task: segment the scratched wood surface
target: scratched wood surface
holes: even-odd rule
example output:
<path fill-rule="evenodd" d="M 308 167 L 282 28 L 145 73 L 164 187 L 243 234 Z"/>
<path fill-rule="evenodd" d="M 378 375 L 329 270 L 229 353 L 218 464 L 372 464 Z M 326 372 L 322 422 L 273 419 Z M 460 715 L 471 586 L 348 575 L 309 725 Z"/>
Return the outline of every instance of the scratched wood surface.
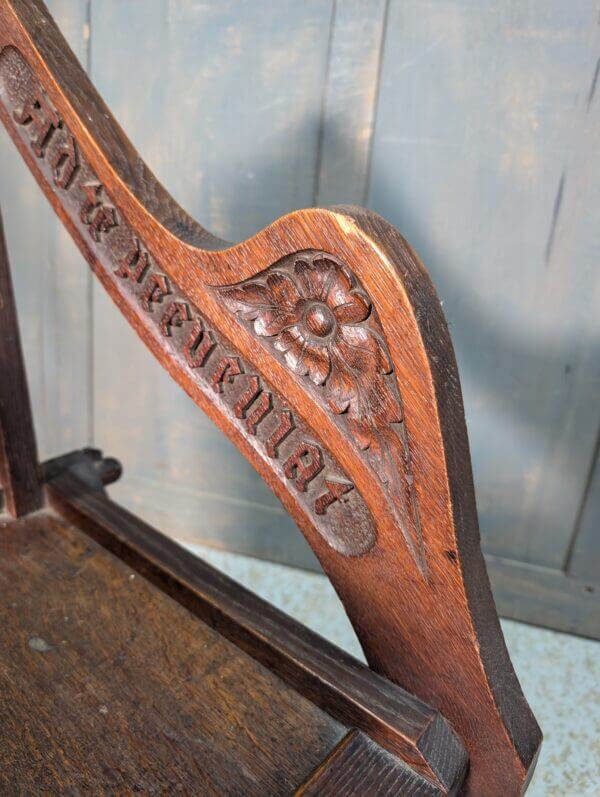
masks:
<path fill-rule="evenodd" d="M 140 2 L 53 0 L 49 8 L 134 144 L 174 196 L 214 233 L 239 241 L 290 209 L 339 201 L 367 204 L 398 226 L 427 262 L 449 317 L 463 383 L 484 545 L 488 553 L 525 563 L 543 564 L 590 580 L 598 571 L 598 478 L 590 479 L 599 424 L 598 287 L 598 104 L 595 89 L 599 54 L 598 2 L 524 2 L 516 5 L 444 0 L 434 3 L 388 1 L 318 0 L 307 3 L 203 3 L 146 0 L 140 13 Z M 124 462 L 129 477 L 113 489 L 119 499 L 184 540 L 208 542 L 314 567 L 315 558 L 281 506 L 248 464 L 143 351 L 105 295 L 90 283 L 86 269 L 0 129 L 1 163 L 0 198 L 4 206 L 42 456 L 88 443 L 93 426 L 95 442 Z M 536 604 L 533 617 L 577 630 L 578 601 L 560 615 Z M 168 489 L 171 501 L 159 503 L 157 485 Z"/>
<path fill-rule="evenodd" d="M 277 677 L 135 573 L 76 528 L 48 514 L 39 513 L 16 523 L 0 522 L 2 659 L 0 700 L 3 730 L 0 751 L 0 791 L 4 794 L 164 794 L 189 793 L 208 795 L 290 795 L 343 738 L 347 729 L 282 682 Z"/>

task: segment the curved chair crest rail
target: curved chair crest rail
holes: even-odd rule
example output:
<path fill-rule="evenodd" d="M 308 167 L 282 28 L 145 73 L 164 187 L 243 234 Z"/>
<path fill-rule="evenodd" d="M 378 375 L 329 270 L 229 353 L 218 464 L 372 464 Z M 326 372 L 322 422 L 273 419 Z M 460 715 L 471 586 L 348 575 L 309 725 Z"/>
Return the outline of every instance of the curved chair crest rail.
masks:
<path fill-rule="evenodd" d="M 452 346 L 438 298 L 422 263 L 401 235 L 380 217 L 354 206 L 301 210 L 281 218 L 248 240 L 233 245 L 213 237 L 178 206 L 143 163 L 82 70 L 41 1 L 0 0 L 0 115 L 16 146 L 91 267 L 124 316 L 172 377 L 232 440 L 278 496 L 311 545 L 344 604 L 371 667 L 439 709 L 464 740 L 471 762 L 465 793 L 473 797 L 522 794 L 533 767 L 540 740 L 539 730 L 522 694 L 503 641 L 481 552 L 468 444 L 459 380 Z"/>

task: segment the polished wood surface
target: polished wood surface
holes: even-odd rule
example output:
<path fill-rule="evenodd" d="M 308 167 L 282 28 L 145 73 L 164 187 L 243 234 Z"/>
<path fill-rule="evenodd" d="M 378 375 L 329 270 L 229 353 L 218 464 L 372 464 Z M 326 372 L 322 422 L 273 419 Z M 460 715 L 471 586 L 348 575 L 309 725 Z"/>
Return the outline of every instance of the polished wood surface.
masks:
<path fill-rule="evenodd" d="M 113 462 L 97 456 L 97 452 L 76 452 L 46 464 L 44 469 L 50 506 L 153 584 L 268 668 L 289 685 L 342 723 L 359 729 L 411 767 L 412 772 L 452 794 L 463 780 L 467 764 L 467 758 L 460 742 L 446 721 L 422 701 L 385 679 L 193 555 L 109 499 L 102 486 L 119 476 Z"/>
<path fill-rule="evenodd" d="M 155 794 L 174 793 L 220 795 L 290 795 L 344 736 L 344 727 L 284 684 L 261 665 L 193 616 L 67 522 L 43 512 L 17 522 L 0 524 L 0 621 L 3 641 L 0 668 L 0 709 L 3 717 L 0 750 L 0 791 L 4 794 Z"/>
<path fill-rule="evenodd" d="M 0 5 L 0 116 L 30 169 L 117 306 L 169 373 L 229 436 L 277 494 L 310 543 L 344 603 L 371 667 L 439 709 L 465 742 L 471 761 L 465 795 L 519 795 L 527 785 L 541 737 L 511 666 L 499 626 L 481 553 L 461 393 L 452 346 L 440 305 L 426 271 L 404 238 L 381 218 L 357 208 L 298 211 L 235 247 L 216 239 L 187 216 L 148 171 L 93 88 L 40 2 L 1 0 Z"/>

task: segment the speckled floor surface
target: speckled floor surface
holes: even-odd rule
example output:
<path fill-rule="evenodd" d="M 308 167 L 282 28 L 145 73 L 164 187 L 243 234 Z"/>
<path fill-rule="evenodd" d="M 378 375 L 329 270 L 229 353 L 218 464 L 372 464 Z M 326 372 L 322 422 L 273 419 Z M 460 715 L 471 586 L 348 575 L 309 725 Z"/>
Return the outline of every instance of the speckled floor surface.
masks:
<path fill-rule="evenodd" d="M 507 620 L 502 623 L 511 656 L 526 696 L 544 732 L 544 741 L 540 758 L 526 797 L 600 797 L 600 643 Z M 361 650 L 339 601 L 325 576 L 198 546 L 188 546 L 193 552 L 336 644 L 362 660 Z"/>

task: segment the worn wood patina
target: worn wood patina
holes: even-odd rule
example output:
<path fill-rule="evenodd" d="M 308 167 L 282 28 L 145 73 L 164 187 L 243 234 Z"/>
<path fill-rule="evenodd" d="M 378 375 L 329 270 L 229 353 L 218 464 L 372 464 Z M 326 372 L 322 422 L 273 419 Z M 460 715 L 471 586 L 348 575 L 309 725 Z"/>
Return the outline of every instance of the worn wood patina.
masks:
<path fill-rule="evenodd" d="M 526 787 L 538 752 L 541 734 L 522 694 L 504 644 L 482 556 L 461 393 L 453 350 L 440 304 L 426 270 L 402 236 L 382 218 L 356 207 L 305 210 L 283 217 L 250 239 L 233 246 L 211 235 L 178 206 L 143 163 L 82 70 L 41 2 L 0 0 L 0 116 L 21 155 L 108 294 L 156 358 L 254 466 L 302 531 L 342 600 L 372 669 L 366 669 L 214 572 L 107 499 L 103 485 L 117 476 L 120 468 L 91 451 L 55 459 L 39 470 L 32 442 L 17 449 L 30 452 L 31 485 L 26 488 L 5 444 L 1 483 L 7 496 L 24 491 L 33 497 L 18 520 L 3 524 L 4 578 L 11 584 L 17 571 L 24 580 L 4 611 L 21 606 L 19 640 L 10 653 L 34 668 L 26 635 L 37 653 L 61 657 L 69 654 L 32 626 L 58 620 L 48 592 L 48 614 L 39 614 L 39 589 L 27 590 L 28 572 L 54 585 L 59 610 L 77 579 L 86 579 L 85 544 L 94 552 L 89 575 L 94 600 L 84 607 L 86 591 L 78 593 L 86 628 L 110 616 L 131 642 L 137 638 L 113 591 L 126 567 L 143 577 L 144 595 L 131 593 L 133 625 L 156 622 L 173 677 L 164 705 L 190 704 L 184 688 L 199 666 L 181 658 L 170 639 L 172 598 L 186 610 L 181 635 L 207 634 L 206 647 L 230 661 L 229 644 L 241 649 L 240 677 L 249 683 L 245 698 L 205 677 L 203 687 L 214 689 L 214 711 L 230 717 L 227 734 L 222 716 L 191 736 L 203 746 L 210 737 L 210 761 L 196 782 L 212 784 L 213 793 L 253 793 L 227 765 L 233 744 L 259 793 L 278 793 L 261 758 L 290 757 L 277 789 L 315 794 L 320 782 L 342 794 L 359 793 L 361 781 L 374 794 L 520 795 Z M 306 721 L 317 737 L 269 751 L 253 729 L 257 684 L 263 677 L 283 695 L 270 716 L 281 740 Z M 21 413 L 3 409 L 3 438 L 33 439 L 17 337 L 5 354 L 15 374 L 6 393 L 19 389 Z M 72 744 L 80 717 L 72 717 L 48 740 L 41 716 L 31 744 L 52 762 L 55 782 L 73 786 L 68 762 L 58 763 L 57 750 Z M 108 658 L 105 687 L 119 683 L 131 663 L 130 687 L 143 688 L 143 667 L 117 654 Z M 85 679 L 86 655 L 94 662 L 107 641 L 79 629 L 70 642 L 84 652 L 71 663 Z M 137 768 L 164 768 L 166 760 L 143 745 L 119 771 L 135 781 Z M 319 710 L 303 719 L 286 708 L 290 688 L 313 706 L 298 703 L 298 711 Z M 99 777 L 92 753 L 82 750 L 90 780 Z M 12 305 L 7 259 L 1 259 L 7 304 Z M 43 477 L 46 501 L 40 513 L 35 495 Z M 152 656 L 139 641 L 136 654 L 151 667 Z M 15 327 L 14 311 L 0 315 L 4 327 Z M 348 783 L 347 762 L 353 760 L 358 780 Z M 48 667 L 42 691 L 56 689 Z M 165 744 L 189 742 L 174 731 Z M 239 745 L 239 734 L 252 735 L 253 744 Z M 203 625 L 211 626 L 228 644 L 213 638 Z M 142 715 L 153 708 L 136 697 Z M 243 720 L 238 717 L 241 699 L 248 705 Z M 178 782 L 189 783 L 182 769 Z"/>

